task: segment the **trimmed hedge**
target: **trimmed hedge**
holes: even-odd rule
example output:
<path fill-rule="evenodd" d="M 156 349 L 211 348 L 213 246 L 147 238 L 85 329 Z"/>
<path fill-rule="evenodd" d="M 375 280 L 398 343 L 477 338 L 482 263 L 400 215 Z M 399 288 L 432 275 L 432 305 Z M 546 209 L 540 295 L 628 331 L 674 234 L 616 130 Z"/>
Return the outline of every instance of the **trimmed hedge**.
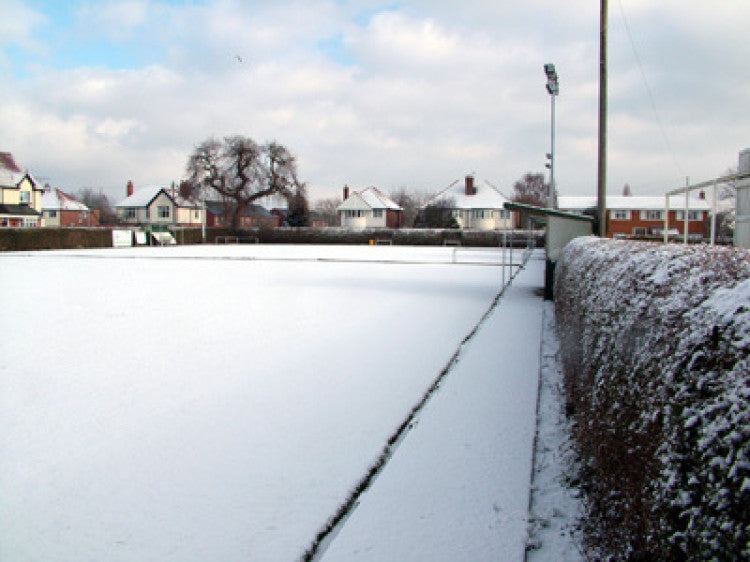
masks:
<path fill-rule="evenodd" d="M 13 251 L 59 249 L 94 248 L 112 247 L 112 239 L 111 230 L 106 228 L 2 228 L 0 232 L 0 251 Z"/>
<path fill-rule="evenodd" d="M 582 462 L 582 485 L 589 516 L 584 524 L 587 546 L 592 558 L 642 560 L 729 559 L 750 558 L 750 252 L 732 249 L 626 242 L 584 238 L 572 241 L 563 252 L 556 268 L 555 301 L 568 413 L 573 417 L 575 438 Z"/>
<path fill-rule="evenodd" d="M 466 231 L 450 229 L 374 229 L 356 230 L 341 228 L 284 227 L 280 228 L 261 228 L 233 229 L 225 228 L 209 228 L 206 232 L 206 243 L 216 243 L 217 238 L 232 236 L 248 239 L 257 239 L 260 243 L 283 244 L 369 244 L 371 240 L 388 240 L 395 245 L 443 245 L 447 242 L 460 242 L 463 246 L 480 247 L 497 247 L 503 242 L 503 233 L 496 231 Z M 0 230 L 0 251 L 91 248 L 112 247 L 111 228 L 49 228 L 21 229 L 8 228 Z M 178 244 L 202 244 L 202 232 L 200 228 L 169 227 Z M 525 247 L 528 241 L 528 231 L 515 231 L 512 241 L 514 247 Z M 535 230 L 532 234 L 532 243 L 537 247 L 543 246 L 543 233 Z M 508 234 L 506 243 L 512 243 Z"/>

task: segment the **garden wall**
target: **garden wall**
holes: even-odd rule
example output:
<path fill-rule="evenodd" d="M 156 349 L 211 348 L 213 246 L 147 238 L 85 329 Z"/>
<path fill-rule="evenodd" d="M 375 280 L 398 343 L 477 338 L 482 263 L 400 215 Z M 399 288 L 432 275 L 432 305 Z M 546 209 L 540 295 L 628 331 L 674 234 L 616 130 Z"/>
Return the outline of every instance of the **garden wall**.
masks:
<path fill-rule="evenodd" d="M 582 460 L 581 481 L 588 513 L 584 526 L 587 545 L 592 558 L 673 560 L 696 559 L 750 559 L 750 252 L 702 246 L 681 246 L 581 238 L 567 245 L 557 265 L 555 286 L 557 322 L 560 340 L 568 413 L 573 418 L 576 443 Z"/>

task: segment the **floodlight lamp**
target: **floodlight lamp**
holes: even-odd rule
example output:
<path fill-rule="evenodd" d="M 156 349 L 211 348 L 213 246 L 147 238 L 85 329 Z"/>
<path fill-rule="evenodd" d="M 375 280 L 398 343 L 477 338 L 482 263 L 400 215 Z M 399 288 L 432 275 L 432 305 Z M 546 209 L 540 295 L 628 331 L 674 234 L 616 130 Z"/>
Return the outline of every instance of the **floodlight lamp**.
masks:
<path fill-rule="evenodd" d="M 550 63 L 548 63 L 544 65 L 544 69 L 545 73 L 550 80 L 556 80 L 557 76 L 554 64 Z"/>
<path fill-rule="evenodd" d="M 552 158 L 553 158 L 551 153 L 546 153 L 546 158 L 550 160 L 552 160 Z"/>

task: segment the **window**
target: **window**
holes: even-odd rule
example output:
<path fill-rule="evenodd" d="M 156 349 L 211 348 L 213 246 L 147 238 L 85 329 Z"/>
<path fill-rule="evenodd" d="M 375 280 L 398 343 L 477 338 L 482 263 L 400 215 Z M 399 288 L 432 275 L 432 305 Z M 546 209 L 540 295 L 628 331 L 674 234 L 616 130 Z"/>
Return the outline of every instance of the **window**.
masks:
<path fill-rule="evenodd" d="M 381 209 L 374 209 L 373 212 L 373 217 L 376 218 L 382 218 L 383 214 L 383 210 Z"/>
<path fill-rule="evenodd" d="M 48 217 L 51 218 L 56 218 L 57 216 L 57 211 L 55 210 L 52 210 L 48 211 Z"/>
<path fill-rule="evenodd" d="M 346 210 L 345 212 L 345 216 L 347 217 L 354 218 L 358 218 L 363 216 L 363 211 L 359 210 Z"/>
<path fill-rule="evenodd" d="M 702 220 L 703 216 L 702 211 L 698 211 L 688 210 L 688 221 L 697 221 Z M 684 210 L 675 211 L 675 220 L 680 221 L 684 221 L 685 217 Z"/>
<path fill-rule="evenodd" d="M 20 191 L 19 194 L 19 204 L 24 205 L 29 205 L 30 203 L 30 199 L 31 193 L 28 191 Z"/>
<path fill-rule="evenodd" d="M 629 220 L 630 218 L 630 212 L 626 210 L 614 210 L 613 209 L 611 218 L 614 220 Z"/>
<path fill-rule="evenodd" d="M 640 212 L 641 220 L 663 220 L 663 211 L 659 210 L 646 210 Z"/>
<path fill-rule="evenodd" d="M 170 216 L 170 210 L 169 206 L 158 206 L 157 211 L 158 217 L 161 218 L 169 218 Z"/>
<path fill-rule="evenodd" d="M 473 218 L 477 219 L 481 219 L 485 218 L 485 210 L 483 209 L 477 209 L 473 210 Z"/>
<path fill-rule="evenodd" d="M 194 217 L 195 219 L 199 219 L 200 217 L 199 210 L 195 210 L 194 213 Z"/>
<path fill-rule="evenodd" d="M 508 210 L 501 210 L 497 212 L 499 213 L 498 214 L 501 219 L 510 219 L 510 211 Z"/>
<path fill-rule="evenodd" d="M 647 229 L 643 227 L 637 227 L 633 229 L 633 235 L 636 236 L 646 236 L 647 232 Z"/>

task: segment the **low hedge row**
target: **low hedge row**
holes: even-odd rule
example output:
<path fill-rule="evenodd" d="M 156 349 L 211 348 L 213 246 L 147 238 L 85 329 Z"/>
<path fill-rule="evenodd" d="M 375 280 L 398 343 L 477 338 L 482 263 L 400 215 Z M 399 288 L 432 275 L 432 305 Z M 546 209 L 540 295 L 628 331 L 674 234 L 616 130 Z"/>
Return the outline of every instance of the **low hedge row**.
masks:
<path fill-rule="evenodd" d="M 261 243 L 286 244 L 368 244 L 372 241 L 388 241 L 395 245 L 440 245 L 457 242 L 464 246 L 481 247 L 499 246 L 503 241 L 503 233 L 496 231 L 468 231 L 445 229 L 376 229 L 354 230 L 342 228 L 285 228 L 253 228 L 234 230 L 227 228 L 209 228 L 206 232 L 206 242 L 213 243 L 224 240 L 228 237 L 237 237 L 241 239 L 255 239 Z M 0 251 L 89 248 L 112 247 L 111 228 L 42 228 L 38 229 L 0 229 Z M 170 228 L 178 244 L 199 244 L 203 241 L 201 228 Z M 523 248 L 528 242 L 528 232 L 516 231 L 513 236 L 506 234 L 506 243 Z M 531 235 L 533 244 L 538 247 L 543 246 L 543 233 L 535 231 Z"/>
<path fill-rule="evenodd" d="M 583 237 L 570 243 L 563 252 L 556 268 L 555 295 L 568 413 L 573 417 L 576 441 L 582 461 L 582 483 L 588 511 L 585 534 L 591 557 L 604 559 L 659 560 L 709 559 L 725 560 L 750 559 L 750 252 L 732 249 L 611 241 Z"/>
<path fill-rule="evenodd" d="M 111 230 L 103 228 L 2 228 L 0 232 L 0 251 L 44 250 L 49 249 L 103 248 L 112 246 L 112 239 Z"/>

